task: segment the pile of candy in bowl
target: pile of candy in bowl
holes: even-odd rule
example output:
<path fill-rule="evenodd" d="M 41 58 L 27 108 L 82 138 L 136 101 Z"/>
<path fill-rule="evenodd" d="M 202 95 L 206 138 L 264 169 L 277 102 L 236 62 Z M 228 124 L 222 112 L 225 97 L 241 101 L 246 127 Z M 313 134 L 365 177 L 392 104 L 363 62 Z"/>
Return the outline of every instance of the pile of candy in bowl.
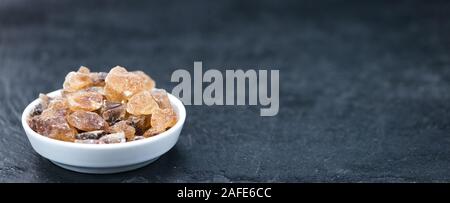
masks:
<path fill-rule="evenodd" d="M 50 97 L 44 94 L 39 94 L 40 102 L 32 112 L 28 120 L 29 126 L 36 132 L 44 136 L 55 139 L 70 142 L 90 144 L 103 144 L 120 143 L 143 139 L 160 134 L 175 125 L 177 121 L 177 116 L 170 102 L 165 90 L 155 88 L 155 83 L 153 79 L 141 71 L 128 72 L 125 68 L 117 66 L 111 69 L 109 73 L 103 72 L 91 72 L 88 68 L 81 66 L 77 72 L 70 72 L 66 76 L 60 96 Z"/>

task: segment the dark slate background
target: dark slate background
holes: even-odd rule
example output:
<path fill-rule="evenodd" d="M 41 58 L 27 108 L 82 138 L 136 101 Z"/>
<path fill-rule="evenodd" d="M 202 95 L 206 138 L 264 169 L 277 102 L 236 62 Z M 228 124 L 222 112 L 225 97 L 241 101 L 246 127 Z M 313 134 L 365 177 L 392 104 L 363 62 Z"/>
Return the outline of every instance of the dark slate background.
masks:
<path fill-rule="evenodd" d="M 91 1 L 56 1 L 2 0 L 0 7 L 0 182 L 259 182 L 450 182 L 450 5 L 449 1 L 421 3 L 414 1 L 303 1 L 163 1 L 159 2 Z M 47 92 L 60 88 L 66 73 L 84 64 L 95 71 L 106 71 L 113 66 L 121 65 L 134 69 L 142 69 L 156 79 L 158 86 L 170 90 L 177 84 L 170 83 L 170 76 L 175 69 L 184 68 L 191 70 L 195 60 L 203 61 L 204 69 L 280 69 L 280 113 L 274 117 L 259 117 L 259 107 L 213 106 L 187 106 L 188 117 L 179 141 L 175 147 L 153 164 L 135 171 L 111 175 L 88 175 L 67 171 L 54 165 L 33 151 L 20 124 L 20 116 L 25 106 L 41 92 Z"/>

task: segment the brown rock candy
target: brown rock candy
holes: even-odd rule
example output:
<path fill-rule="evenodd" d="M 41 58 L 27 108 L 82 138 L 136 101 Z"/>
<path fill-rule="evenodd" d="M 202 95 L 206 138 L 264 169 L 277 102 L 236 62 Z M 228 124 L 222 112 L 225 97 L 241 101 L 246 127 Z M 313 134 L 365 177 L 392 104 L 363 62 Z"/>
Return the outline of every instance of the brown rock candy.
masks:
<path fill-rule="evenodd" d="M 130 98 L 129 102 L 127 104 L 127 112 L 133 115 L 149 115 L 156 111 L 155 110 L 159 108 L 157 103 L 153 97 L 150 91 L 141 91 Z"/>
<path fill-rule="evenodd" d="M 77 72 L 85 74 L 90 74 L 90 72 L 89 68 L 88 68 L 84 66 L 80 66 L 79 70 Z"/>
<path fill-rule="evenodd" d="M 40 115 L 32 117 L 28 120 L 30 127 L 36 132 L 42 135 L 55 139 L 72 142 L 75 138 L 77 131 L 68 124 L 65 118 L 67 112 L 65 109 L 47 108 Z"/>
<path fill-rule="evenodd" d="M 72 111 L 82 110 L 87 111 L 94 111 L 102 107 L 103 101 L 103 95 L 97 92 L 93 91 L 76 91 L 78 92 L 74 92 L 67 95 L 67 99 L 69 107 Z"/>
<path fill-rule="evenodd" d="M 90 76 L 90 72 L 88 68 L 82 66 L 77 72 L 69 72 L 65 78 L 65 80 L 63 86 L 63 90 L 66 92 L 74 92 L 88 87 L 92 85 L 94 83 L 93 82 Z"/>
<path fill-rule="evenodd" d="M 165 131 L 165 129 L 157 127 L 153 127 L 149 129 L 142 135 L 147 138 L 147 137 L 151 137 L 159 134 Z"/>
<path fill-rule="evenodd" d="M 119 102 L 119 103 L 123 101 L 124 102 L 126 102 L 120 93 L 121 92 L 117 92 L 113 90 L 111 86 L 109 86 L 105 85 L 104 88 L 105 95 L 109 101 Z"/>
<path fill-rule="evenodd" d="M 153 97 L 157 103 L 159 107 L 159 108 L 163 109 L 167 109 L 172 108 L 171 104 L 168 97 L 167 93 L 164 89 L 160 89 L 154 88 L 151 93 Z"/>
<path fill-rule="evenodd" d="M 149 129 L 151 126 L 151 116 L 149 115 L 140 115 L 142 116 L 129 115 L 127 121 L 130 125 L 134 127 L 136 131 L 135 135 L 143 135 L 147 129 Z"/>
<path fill-rule="evenodd" d="M 124 67 L 116 66 L 109 72 L 105 80 L 105 93 L 108 99 L 112 101 L 121 102 L 127 100 L 137 93 L 146 90 L 151 90 L 155 86 L 155 82 L 147 75 L 141 71 L 133 72 L 128 72 Z"/>
<path fill-rule="evenodd" d="M 154 89 L 155 83 L 148 75 L 141 71 L 128 72 L 125 68 L 117 66 L 108 73 L 103 72 L 91 73 L 89 69 L 82 66 L 78 71 L 69 73 L 66 77 L 63 87 L 62 96 L 51 98 L 41 93 L 40 98 L 41 102 L 30 115 L 29 124 L 36 132 L 55 139 L 88 144 L 118 143 L 142 139 L 163 132 L 177 123 L 177 117 L 170 103 L 167 92 L 162 89 Z M 76 129 L 81 130 L 79 134 Z"/>
<path fill-rule="evenodd" d="M 175 112 L 171 109 L 159 109 L 156 113 L 152 115 L 152 126 L 157 125 L 160 123 L 163 123 L 164 120 L 164 128 L 167 129 L 175 125 L 177 121 L 177 116 Z"/>
<path fill-rule="evenodd" d="M 126 113 L 126 107 L 124 104 L 116 102 L 112 102 L 105 100 L 100 111 L 103 118 L 104 119 L 109 123 L 112 124 L 117 122 L 117 121 L 125 119 Z"/>
<path fill-rule="evenodd" d="M 52 109 L 57 110 L 55 109 L 62 110 L 68 110 L 69 108 L 69 106 L 66 98 L 60 97 L 56 97 L 52 99 L 51 99 L 48 105 L 47 109 Z"/>
<path fill-rule="evenodd" d="M 92 112 L 84 111 L 80 110 L 74 112 L 68 116 L 67 115 L 67 120 L 70 125 L 80 130 L 85 131 L 92 131 L 97 130 L 106 129 L 108 125 L 104 119 L 96 113 Z"/>
<path fill-rule="evenodd" d="M 68 110 L 63 108 L 47 108 L 40 114 L 41 118 L 46 118 L 44 119 L 55 117 L 63 117 L 67 115 Z"/>
<path fill-rule="evenodd" d="M 121 121 L 117 123 L 110 127 L 108 131 L 113 133 L 124 132 L 126 139 L 129 141 L 133 140 L 135 135 L 135 128 L 128 124 L 127 123 L 126 121 Z"/>
<path fill-rule="evenodd" d="M 60 97 L 56 97 L 54 98 L 49 100 L 48 104 L 44 104 L 47 106 L 42 112 L 40 115 L 45 118 L 48 118 L 58 116 L 65 116 L 68 111 L 68 105 L 66 99 Z"/>
<path fill-rule="evenodd" d="M 74 128 L 70 127 L 65 120 L 64 117 L 56 117 L 48 118 L 44 119 L 39 116 L 30 119 L 29 124 L 32 129 L 36 132 L 40 134 L 51 138 L 60 140 L 64 141 L 73 142 L 74 138 L 74 137 L 77 132 Z"/>
<path fill-rule="evenodd" d="M 177 117 L 174 111 L 170 109 L 158 109 L 152 114 L 151 119 L 151 128 L 147 130 L 144 134 L 145 137 L 148 137 L 156 135 L 162 132 L 176 124 L 177 120 Z"/>

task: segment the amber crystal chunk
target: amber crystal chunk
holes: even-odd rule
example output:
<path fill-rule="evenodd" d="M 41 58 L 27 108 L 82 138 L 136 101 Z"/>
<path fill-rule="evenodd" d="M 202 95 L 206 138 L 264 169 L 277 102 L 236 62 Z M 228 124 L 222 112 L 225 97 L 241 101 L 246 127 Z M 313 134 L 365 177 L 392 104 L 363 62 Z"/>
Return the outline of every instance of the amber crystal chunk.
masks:
<path fill-rule="evenodd" d="M 63 85 L 63 89 L 68 92 L 74 92 L 90 86 L 93 84 L 93 80 L 90 76 L 90 72 L 88 68 L 81 66 L 77 72 L 72 72 L 68 73 L 66 77 Z"/>
<path fill-rule="evenodd" d="M 105 93 L 108 98 L 108 100 L 121 102 L 126 101 L 136 94 L 142 91 L 147 90 L 151 90 L 155 87 L 155 83 L 149 76 L 142 72 L 128 72 L 124 67 L 116 66 L 109 72 L 105 80 Z"/>
<path fill-rule="evenodd" d="M 159 108 L 157 103 L 153 97 L 150 91 L 142 91 L 131 97 L 127 105 L 127 112 L 133 115 L 149 115 L 156 111 Z"/>
<path fill-rule="evenodd" d="M 120 121 L 109 128 L 109 131 L 113 133 L 123 132 L 124 133 L 127 140 L 133 140 L 135 135 L 135 128 L 128 124 L 127 121 Z"/>
<path fill-rule="evenodd" d="M 79 92 L 70 93 L 67 95 L 67 99 L 69 107 L 72 111 L 82 110 L 87 111 L 94 111 L 102 107 L 103 101 L 103 96 L 101 93 L 94 91 L 77 91 Z"/>
<path fill-rule="evenodd" d="M 81 111 L 76 111 L 67 116 L 67 120 L 71 126 L 73 126 L 78 129 L 84 131 L 91 131 L 105 129 L 108 125 L 104 119 L 99 115 L 97 113 L 85 111 L 79 110 Z"/>

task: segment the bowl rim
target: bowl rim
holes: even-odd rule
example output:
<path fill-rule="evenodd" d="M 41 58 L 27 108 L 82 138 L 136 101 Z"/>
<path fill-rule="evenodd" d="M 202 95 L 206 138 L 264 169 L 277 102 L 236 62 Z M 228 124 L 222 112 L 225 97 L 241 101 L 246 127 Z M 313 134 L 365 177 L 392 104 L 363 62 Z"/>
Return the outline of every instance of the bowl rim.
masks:
<path fill-rule="evenodd" d="M 167 92 L 167 94 L 172 105 L 177 110 L 178 122 L 168 130 L 155 136 L 149 137 L 144 139 L 127 142 L 123 143 L 105 144 L 88 144 L 69 142 L 53 139 L 35 132 L 29 125 L 27 121 L 32 110 L 37 106 L 39 102 L 39 98 L 36 99 L 29 104 L 27 106 L 24 110 L 21 117 L 22 125 L 27 135 L 35 138 L 42 142 L 49 144 L 58 145 L 65 147 L 73 148 L 86 149 L 118 149 L 131 147 L 135 147 L 141 145 L 145 145 L 157 142 L 162 139 L 169 136 L 174 134 L 175 131 L 183 127 L 186 117 L 186 110 L 182 102 L 178 98 Z M 56 96 L 60 94 L 62 90 L 60 89 L 46 94 L 51 97 Z"/>

